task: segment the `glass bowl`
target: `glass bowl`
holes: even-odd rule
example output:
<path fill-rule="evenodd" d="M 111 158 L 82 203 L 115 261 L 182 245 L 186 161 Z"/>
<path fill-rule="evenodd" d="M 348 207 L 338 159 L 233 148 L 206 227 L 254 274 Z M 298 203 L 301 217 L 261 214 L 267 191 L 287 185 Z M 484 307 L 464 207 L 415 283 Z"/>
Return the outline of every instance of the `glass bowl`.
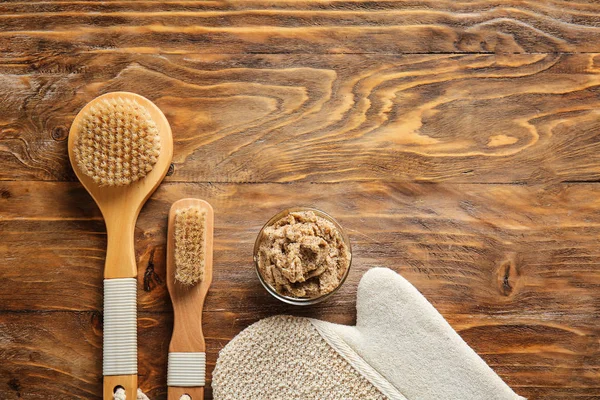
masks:
<path fill-rule="evenodd" d="M 294 305 L 312 305 L 323 301 L 338 291 L 345 281 L 351 268 L 352 258 L 352 251 L 349 239 L 342 227 L 335 219 L 328 214 L 320 210 L 309 207 L 294 207 L 283 210 L 275 215 L 263 226 L 258 235 L 254 247 L 254 263 L 256 272 L 259 279 L 264 288 L 274 297 L 283 302 Z M 260 272 L 258 264 L 258 252 L 265 229 L 291 213 L 298 212 L 305 212 L 310 210 L 316 215 L 330 221 L 339 231 L 343 241 L 346 245 L 350 254 L 350 260 L 347 268 L 337 287 L 330 292 L 316 297 L 308 298 L 300 298 L 285 296 L 279 293 L 270 285 L 264 280 Z"/>

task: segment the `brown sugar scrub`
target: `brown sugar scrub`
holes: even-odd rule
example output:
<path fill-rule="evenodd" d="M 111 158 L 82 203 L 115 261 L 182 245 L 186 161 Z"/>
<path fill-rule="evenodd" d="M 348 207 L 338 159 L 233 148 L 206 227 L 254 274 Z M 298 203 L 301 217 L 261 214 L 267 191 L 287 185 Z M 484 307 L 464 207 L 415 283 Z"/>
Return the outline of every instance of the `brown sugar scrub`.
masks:
<path fill-rule="evenodd" d="M 299 299 L 315 299 L 333 292 L 344 280 L 351 262 L 351 253 L 349 243 L 339 226 L 330 216 L 317 210 L 303 209 L 299 211 L 284 211 L 273 218 L 262 230 L 255 247 L 255 259 L 258 272 L 265 283 L 281 296 Z"/>

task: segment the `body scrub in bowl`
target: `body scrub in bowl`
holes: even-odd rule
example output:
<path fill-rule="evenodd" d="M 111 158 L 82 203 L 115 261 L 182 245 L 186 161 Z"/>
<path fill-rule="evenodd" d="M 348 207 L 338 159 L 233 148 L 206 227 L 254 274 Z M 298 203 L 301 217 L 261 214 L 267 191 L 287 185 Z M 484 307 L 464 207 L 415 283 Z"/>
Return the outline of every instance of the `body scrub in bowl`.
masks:
<path fill-rule="evenodd" d="M 339 288 L 347 276 L 351 261 L 351 248 L 347 237 L 338 223 L 328 214 L 312 208 L 297 208 L 282 211 L 269 220 L 258 235 L 254 250 L 254 258 L 259 278 L 267 290 L 278 299 L 291 304 L 313 304 L 323 300 Z"/>

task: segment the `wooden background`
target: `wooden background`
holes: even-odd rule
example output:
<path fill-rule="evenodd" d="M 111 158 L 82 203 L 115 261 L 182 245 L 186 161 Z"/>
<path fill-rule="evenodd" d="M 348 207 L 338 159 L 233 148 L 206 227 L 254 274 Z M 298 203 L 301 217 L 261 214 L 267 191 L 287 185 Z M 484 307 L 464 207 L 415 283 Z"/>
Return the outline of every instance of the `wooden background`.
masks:
<path fill-rule="evenodd" d="M 173 128 L 175 144 L 174 168 L 141 212 L 136 231 L 139 288 L 140 385 L 153 400 L 166 399 L 166 356 L 173 316 L 165 284 L 166 216 L 171 203 L 187 195 L 208 200 L 215 209 L 215 278 L 205 309 L 209 372 L 213 367 L 219 350 L 242 329 L 261 318 L 280 313 L 310 316 L 348 324 L 354 323 L 355 288 L 363 272 L 374 266 L 387 266 L 403 274 L 437 307 L 453 327 L 517 393 L 532 399 L 600 399 L 600 49 L 600 5 L 593 1 L 524 0 L 470 1 L 418 0 L 394 1 L 177 1 L 2 2 L 0 10 L 0 399 L 101 399 L 102 273 L 106 241 L 105 228 L 97 207 L 75 178 L 67 158 L 67 132 L 77 111 L 98 94 L 119 90 L 135 91 L 151 99 L 164 111 Z M 277 211 L 292 205 L 312 205 L 333 214 L 348 230 L 354 250 L 354 266 L 342 291 L 322 305 L 299 309 L 277 302 L 261 288 L 252 266 L 252 246 L 259 228 Z"/>

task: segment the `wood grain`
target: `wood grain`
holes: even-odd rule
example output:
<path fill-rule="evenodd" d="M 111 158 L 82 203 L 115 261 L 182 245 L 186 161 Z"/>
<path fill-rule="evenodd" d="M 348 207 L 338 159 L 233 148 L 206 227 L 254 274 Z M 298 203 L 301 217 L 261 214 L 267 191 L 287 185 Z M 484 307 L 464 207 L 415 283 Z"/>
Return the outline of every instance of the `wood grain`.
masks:
<path fill-rule="evenodd" d="M 214 279 L 205 305 L 204 322 L 209 370 L 213 368 L 219 349 L 248 324 L 272 314 L 285 313 L 310 316 L 341 323 L 353 323 L 356 286 L 364 271 L 374 266 L 386 266 L 404 274 L 438 309 L 458 332 L 518 393 L 533 399 L 594 398 L 600 377 L 600 307 L 597 238 L 600 233 L 600 187 L 594 184 L 560 184 L 551 186 L 454 184 L 444 185 L 372 182 L 331 184 L 205 184 L 173 183 L 161 185 L 142 211 L 136 229 L 136 249 L 141 287 L 138 304 L 140 312 L 140 385 L 155 399 L 165 399 L 165 360 L 172 319 L 165 274 L 166 218 L 171 203 L 182 197 L 206 198 L 215 209 Z M 1 182 L 0 258 L 8 261 L 0 273 L 0 325 L 9 360 L 17 360 L 0 366 L 0 375 L 18 379 L 22 391 L 39 394 L 47 384 L 28 377 L 68 371 L 76 376 L 60 375 L 58 388 L 75 379 L 83 388 L 74 398 L 93 398 L 101 365 L 93 364 L 99 350 L 87 346 L 99 346 L 100 328 L 88 326 L 100 316 L 102 269 L 106 237 L 102 221 L 90 198 L 77 183 L 40 182 L 36 183 Z M 320 305 L 298 309 L 271 298 L 257 280 L 252 263 L 252 245 L 263 223 L 280 209 L 300 204 L 314 206 L 329 212 L 347 229 L 353 248 L 353 266 L 346 284 L 333 298 Z M 73 368 L 70 353 L 90 356 L 86 368 Z M 48 358 L 43 364 L 26 360 L 28 347 Z M 7 382 L 0 382 L 0 398 L 18 398 Z M 57 335 L 60 346 L 48 350 L 43 337 Z M 17 343 L 13 336 L 22 331 L 27 332 Z M 57 351 L 63 358 L 50 357 Z M 29 255 L 36 248 L 36 258 Z"/>
<path fill-rule="evenodd" d="M 29 2 L 3 3 L 0 8 L 0 51 L 17 55 L 40 53 L 69 53 L 73 51 L 112 51 L 166 53 L 196 52 L 215 53 L 392 53 L 477 52 L 513 53 L 534 52 L 600 52 L 600 5 L 593 1 L 517 1 L 513 0 L 456 2 L 449 0 L 356 1 L 350 0 L 267 1 L 261 0 L 234 2 L 218 1 L 130 1 L 108 2 L 93 1 Z"/>
<path fill-rule="evenodd" d="M 0 355 L 3 361 L 0 367 L 0 397 L 7 400 L 27 399 L 102 399 L 102 315 L 98 312 L 39 312 L 23 314 L 15 313 L 0 313 Z M 139 384 L 155 399 L 166 399 L 166 359 L 168 340 L 166 340 L 171 324 L 171 318 L 167 313 L 158 317 L 140 312 L 138 316 L 138 336 L 143 339 L 143 345 L 139 346 L 139 358 L 145 361 L 139 365 Z"/>
<path fill-rule="evenodd" d="M 356 286 L 363 273 L 373 266 L 387 266 L 403 274 L 440 310 L 454 328 L 518 393 L 531 399 L 600 399 L 600 268 L 597 241 L 600 229 L 600 3 L 591 0 L 397 1 L 330 0 L 274 1 L 171 0 L 0 2 L 0 261 L 0 399 L 101 399 L 102 275 L 107 239 L 102 216 L 68 164 L 67 139 L 72 120 L 86 103 L 102 93 L 124 90 L 144 95 L 161 107 L 174 131 L 174 159 L 168 177 L 143 209 L 134 232 L 138 278 L 140 386 L 155 400 L 166 400 L 166 356 L 174 318 L 166 289 L 165 260 L 167 212 L 173 202 L 184 197 L 206 198 L 215 208 L 214 277 L 203 315 L 209 373 L 221 348 L 242 329 L 260 319 L 282 312 L 353 324 Z M 280 209 L 300 205 L 315 206 L 331 213 L 348 230 L 354 250 L 354 264 L 344 287 L 324 304 L 298 309 L 276 301 L 259 284 L 252 265 L 252 244 L 262 224 Z"/>
<path fill-rule="evenodd" d="M 90 54 L 47 57 L 32 64 L 34 68 L 4 63 L 0 68 L 0 131 L 0 180 L 75 180 L 66 158 L 66 134 L 77 111 L 99 93 L 121 90 L 132 90 L 153 100 L 165 113 L 174 131 L 174 174 L 166 179 L 172 182 L 290 182 L 399 181 L 477 183 L 547 183 L 600 180 L 600 95 L 600 54 L 464 55 L 416 55 L 406 56 L 330 55 L 326 56 L 264 55 L 243 56 L 191 55 Z"/>

